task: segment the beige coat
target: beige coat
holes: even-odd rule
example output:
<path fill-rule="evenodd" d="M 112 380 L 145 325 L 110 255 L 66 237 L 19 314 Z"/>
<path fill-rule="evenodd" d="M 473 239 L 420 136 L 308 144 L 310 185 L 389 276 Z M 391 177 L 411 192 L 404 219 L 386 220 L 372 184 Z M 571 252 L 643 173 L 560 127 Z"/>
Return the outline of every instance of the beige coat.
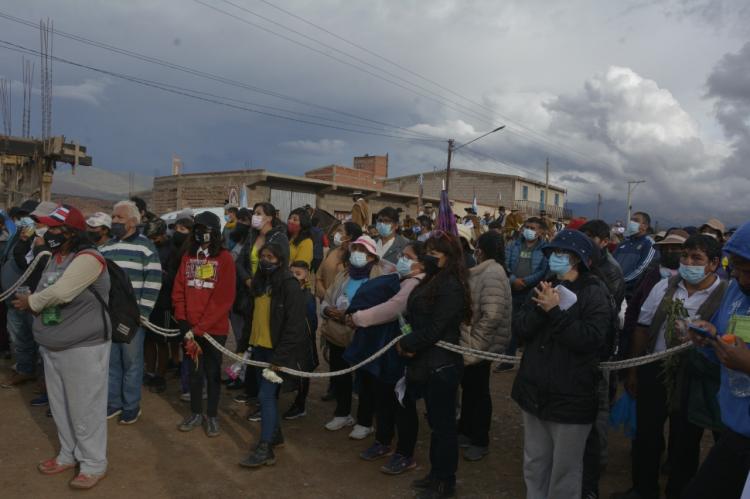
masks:
<path fill-rule="evenodd" d="M 472 302 L 472 325 L 461 325 L 460 345 L 466 347 L 494 353 L 503 353 L 510 339 L 511 333 L 512 300 L 509 280 L 502 266 L 493 260 L 487 260 L 469 270 L 469 284 Z M 464 365 L 470 365 L 478 363 L 481 359 L 464 354 Z"/>
<path fill-rule="evenodd" d="M 365 230 L 371 223 L 369 206 L 366 200 L 362 199 L 358 199 L 353 206 L 351 212 L 351 218 L 353 222 L 360 226 Z"/>

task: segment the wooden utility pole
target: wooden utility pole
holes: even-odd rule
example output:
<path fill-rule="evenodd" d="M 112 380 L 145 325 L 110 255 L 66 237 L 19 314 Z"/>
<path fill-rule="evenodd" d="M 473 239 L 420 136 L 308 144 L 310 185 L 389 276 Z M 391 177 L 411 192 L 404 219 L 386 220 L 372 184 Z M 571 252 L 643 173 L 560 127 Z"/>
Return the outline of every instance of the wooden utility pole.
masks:
<path fill-rule="evenodd" d="M 601 210 L 602 198 L 601 194 L 598 194 L 596 218 L 599 219 L 601 219 L 600 214 Z"/>
<path fill-rule="evenodd" d="M 546 172 L 545 189 L 544 193 L 542 207 L 540 208 L 546 212 L 546 207 L 549 203 L 548 204 L 549 188 L 549 159 L 547 156 L 546 163 Z"/>
<path fill-rule="evenodd" d="M 630 181 L 627 181 L 628 186 L 627 199 L 627 214 L 624 223 L 627 227 L 627 224 L 630 220 L 632 207 L 631 204 L 632 194 L 637 186 L 637 185 L 647 182 L 644 180 L 634 180 Z"/>
<path fill-rule="evenodd" d="M 453 151 L 455 142 L 454 139 L 448 139 L 448 154 L 447 158 L 446 177 L 445 187 L 446 193 L 449 193 L 450 183 L 450 172 L 452 156 Z"/>

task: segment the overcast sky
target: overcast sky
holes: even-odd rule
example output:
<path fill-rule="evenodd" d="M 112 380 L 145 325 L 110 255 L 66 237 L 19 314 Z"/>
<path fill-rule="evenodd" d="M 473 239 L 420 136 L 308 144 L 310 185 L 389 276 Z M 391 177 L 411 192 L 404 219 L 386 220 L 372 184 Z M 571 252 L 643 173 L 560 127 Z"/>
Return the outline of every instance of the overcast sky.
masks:
<path fill-rule="evenodd" d="M 204 101 L 123 80 L 116 76 L 55 62 L 54 71 L 53 132 L 86 144 L 99 168 L 169 175 L 172 153 L 182 157 L 187 172 L 263 168 L 293 174 L 330 163 L 350 165 L 353 155 L 390 153 L 390 176 L 445 167 L 445 138 L 465 142 L 504 123 L 508 128 L 458 152 L 453 166 L 544 178 L 544 158 L 550 157 L 552 181 L 568 189 L 570 202 L 587 203 L 600 195 L 623 212 L 627 179 L 647 180 L 636 192 L 633 205 L 664 219 L 696 223 L 714 214 L 732 224 L 748 219 L 745 200 L 750 187 L 747 162 L 750 151 L 750 4 L 741 0 L 608 1 L 384 0 L 165 0 L 93 1 L 11 0 L 0 6 L 0 12 L 37 23 L 43 16 L 53 19 L 57 30 L 172 63 L 224 80 L 216 81 L 55 36 L 54 56 L 210 100 Z M 39 50 L 39 31 L 0 17 L 0 40 Z M 0 46 L 0 76 L 21 81 L 21 55 Z M 15 132 L 20 132 L 21 86 L 16 82 L 13 98 Z M 39 134 L 40 115 L 36 98 L 31 130 Z M 249 109 L 306 121 L 302 123 L 253 112 Z"/>

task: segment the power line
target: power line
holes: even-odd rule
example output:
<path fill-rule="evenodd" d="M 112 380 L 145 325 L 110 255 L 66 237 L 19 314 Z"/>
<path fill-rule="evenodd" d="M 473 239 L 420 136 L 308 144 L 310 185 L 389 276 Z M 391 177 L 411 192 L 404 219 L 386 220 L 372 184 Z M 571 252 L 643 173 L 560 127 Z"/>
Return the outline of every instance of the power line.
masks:
<path fill-rule="evenodd" d="M 427 139 L 401 136 L 375 132 L 371 132 L 299 119 L 259 110 L 226 102 L 226 100 L 235 100 L 173 85 L 144 79 L 83 64 L 52 55 L 51 60 L 72 66 L 92 71 L 112 77 L 129 81 L 134 83 L 202 101 L 266 116 L 305 124 L 361 134 L 385 137 L 399 140 L 416 141 L 430 141 L 441 142 L 444 140 L 435 138 Z M 37 56 L 39 51 L 0 39 L 0 45 L 9 50 Z"/>
<path fill-rule="evenodd" d="M 358 120 L 396 129 L 426 138 L 433 138 L 433 136 L 407 128 L 385 122 L 364 117 L 334 108 L 313 103 L 291 96 L 238 81 L 207 72 L 181 65 L 105 43 L 55 29 L 54 34 L 80 43 L 102 49 L 149 63 L 225 84 L 231 86 L 251 91 L 276 98 L 350 117 Z M 0 11 L 0 18 L 21 24 L 38 31 L 38 25 L 30 21 Z"/>

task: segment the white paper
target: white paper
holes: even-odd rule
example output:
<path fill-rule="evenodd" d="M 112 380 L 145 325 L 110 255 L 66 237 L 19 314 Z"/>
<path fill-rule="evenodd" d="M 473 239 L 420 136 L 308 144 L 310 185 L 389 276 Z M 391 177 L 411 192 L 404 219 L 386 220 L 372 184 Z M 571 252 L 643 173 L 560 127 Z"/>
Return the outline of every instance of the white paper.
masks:
<path fill-rule="evenodd" d="M 572 306 L 577 302 L 577 295 L 562 285 L 558 285 L 555 289 L 557 290 L 560 296 L 560 301 L 559 308 L 564 311 L 568 309 Z"/>
<path fill-rule="evenodd" d="M 406 379 L 403 375 L 398 381 L 395 387 L 394 391 L 397 396 L 398 401 L 404 408 L 403 400 L 405 395 L 406 387 Z"/>

